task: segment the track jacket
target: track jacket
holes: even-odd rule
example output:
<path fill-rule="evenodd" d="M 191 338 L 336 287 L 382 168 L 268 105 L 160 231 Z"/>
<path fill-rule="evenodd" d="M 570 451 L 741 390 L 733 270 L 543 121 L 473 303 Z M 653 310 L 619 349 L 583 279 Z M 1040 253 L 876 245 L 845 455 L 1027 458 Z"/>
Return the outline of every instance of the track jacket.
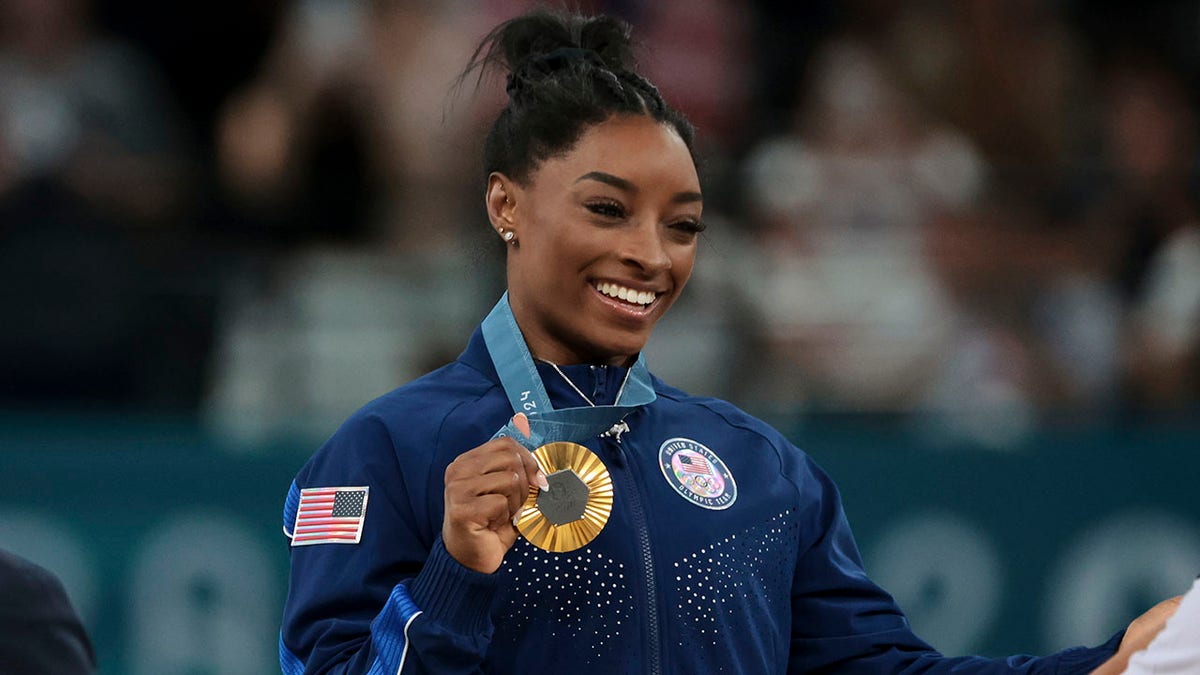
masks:
<path fill-rule="evenodd" d="M 291 578 L 279 644 L 284 674 L 550 673 L 554 674 L 883 673 L 1086 674 L 1114 653 L 1120 634 L 1099 648 L 1073 648 L 1047 657 L 945 658 L 916 636 L 893 599 L 866 576 L 835 486 L 815 463 L 771 427 L 723 401 L 692 396 L 652 379 L 657 399 L 626 417 L 628 431 L 586 442 L 611 472 L 615 497 L 609 522 L 590 544 L 569 553 L 548 553 L 519 538 L 496 574 L 481 574 L 463 567 L 447 554 L 441 540 L 444 468 L 460 454 L 489 440 L 514 414 L 478 329 L 459 360 L 369 403 L 349 419 L 297 474 L 285 507 L 284 532 L 292 537 Z M 338 497 L 348 534 L 322 533 L 336 543 L 309 544 L 296 524 L 302 489 L 321 498 L 332 488 L 352 488 Z M 626 371 L 615 366 L 564 366 L 561 371 L 598 405 L 612 404 Z M 537 367 L 554 407 L 583 405 L 579 395 L 549 365 Z"/>

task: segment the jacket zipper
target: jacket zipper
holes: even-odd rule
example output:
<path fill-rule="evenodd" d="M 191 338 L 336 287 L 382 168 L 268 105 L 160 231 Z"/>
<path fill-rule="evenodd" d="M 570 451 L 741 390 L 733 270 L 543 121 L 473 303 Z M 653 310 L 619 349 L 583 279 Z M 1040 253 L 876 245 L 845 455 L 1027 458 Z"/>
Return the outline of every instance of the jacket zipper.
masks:
<path fill-rule="evenodd" d="M 645 605 L 648 622 L 648 643 L 649 667 L 646 672 L 650 675 L 660 675 L 662 671 L 659 622 L 657 604 L 657 584 L 647 520 L 638 488 L 630 466 L 630 474 L 623 471 L 613 474 L 622 476 L 623 487 L 629 496 L 630 509 L 638 536 L 645 583 L 646 597 Z M 611 448 L 611 453 L 621 467 L 625 466 L 626 460 L 618 433 L 616 439 L 606 438 L 602 441 Z"/>

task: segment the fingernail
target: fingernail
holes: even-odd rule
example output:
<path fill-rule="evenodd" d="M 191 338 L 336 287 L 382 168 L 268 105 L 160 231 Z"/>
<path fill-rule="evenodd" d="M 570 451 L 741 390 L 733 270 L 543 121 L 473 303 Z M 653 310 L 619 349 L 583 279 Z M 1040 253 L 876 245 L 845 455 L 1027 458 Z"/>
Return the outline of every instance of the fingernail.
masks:
<path fill-rule="evenodd" d="M 539 470 L 536 475 L 536 481 L 542 491 L 548 492 L 551 489 L 546 476 L 543 471 Z"/>
<path fill-rule="evenodd" d="M 528 439 L 531 435 L 531 428 L 527 416 L 523 413 L 516 413 L 512 419 L 513 425 Z"/>
<path fill-rule="evenodd" d="M 519 507 L 517 511 L 512 520 L 513 526 L 516 527 L 520 518 L 523 513 L 523 507 Z"/>

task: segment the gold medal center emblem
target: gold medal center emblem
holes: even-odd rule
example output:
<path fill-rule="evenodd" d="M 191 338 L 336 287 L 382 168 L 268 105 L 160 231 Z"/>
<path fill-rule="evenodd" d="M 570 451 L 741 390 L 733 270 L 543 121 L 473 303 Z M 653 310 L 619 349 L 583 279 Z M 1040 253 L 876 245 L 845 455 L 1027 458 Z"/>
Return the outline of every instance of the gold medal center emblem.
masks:
<path fill-rule="evenodd" d="M 605 526 L 611 513 L 613 502 L 613 485 L 609 472 L 597 455 L 584 446 L 569 442 L 552 442 L 537 448 L 533 453 L 547 474 L 551 487 L 546 493 L 532 486 L 516 525 L 521 535 L 539 548 L 553 552 L 569 552 L 585 546 L 593 540 Z"/>

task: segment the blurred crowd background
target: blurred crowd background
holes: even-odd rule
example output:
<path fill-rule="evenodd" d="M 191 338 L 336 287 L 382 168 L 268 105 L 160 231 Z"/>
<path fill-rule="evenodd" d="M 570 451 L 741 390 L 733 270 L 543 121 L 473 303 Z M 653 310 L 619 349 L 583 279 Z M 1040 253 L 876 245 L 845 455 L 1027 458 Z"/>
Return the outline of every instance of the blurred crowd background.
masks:
<path fill-rule="evenodd" d="M 621 15 L 636 27 L 642 71 L 699 126 L 707 223 L 694 280 L 647 348 L 651 370 L 687 391 L 725 397 L 774 423 L 827 466 L 842 486 L 873 575 L 895 590 L 920 631 L 943 650 L 1027 651 L 1101 639 L 1153 601 L 1187 588 L 1200 560 L 1195 483 L 1200 474 L 1200 201 L 1197 190 L 1200 3 L 1051 0 L 595 0 L 576 7 Z M 455 81 L 488 28 L 534 4 L 516 0 L 0 0 L 0 543 L 56 570 L 89 623 L 106 673 L 250 673 L 270 671 L 287 566 L 277 515 L 292 474 L 325 436 L 362 403 L 454 358 L 503 288 L 503 246 L 486 224 L 479 141 L 504 99 L 496 79 Z"/>
<path fill-rule="evenodd" d="M 1200 390 L 1200 242 L 1196 194 L 1200 6 L 1193 2 L 1145 3 L 1028 0 L 747 2 L 712 0 L 580 2 L 580 9 L 617 13 L 637 27 L 643 71 L 697 124 L 702 144 L 708 230 L 693 288 L 650 349 L 656 371 L 694 392 L 725 396 L 759 413 L 877 412 L 937 414 L 940 432 L 1001 448 L 1046 421 L 1194 412 Z M 162 411 L 196 416 L 217 431 L 248 440 L 298 425 L 323 435 L 360 403 L 454 357 L 502 288 L 501 248 L 485 225 L 478 141 L 501 101 L 493 80 L 452 85 L 486 29 L 532 4 L 524 1 L 268 0 L 234 3 L 73 0 L 6 0 L 0 7 L 0 271 L 6 329 L 0 333 L 0 398 L 10 406 Z"/>

